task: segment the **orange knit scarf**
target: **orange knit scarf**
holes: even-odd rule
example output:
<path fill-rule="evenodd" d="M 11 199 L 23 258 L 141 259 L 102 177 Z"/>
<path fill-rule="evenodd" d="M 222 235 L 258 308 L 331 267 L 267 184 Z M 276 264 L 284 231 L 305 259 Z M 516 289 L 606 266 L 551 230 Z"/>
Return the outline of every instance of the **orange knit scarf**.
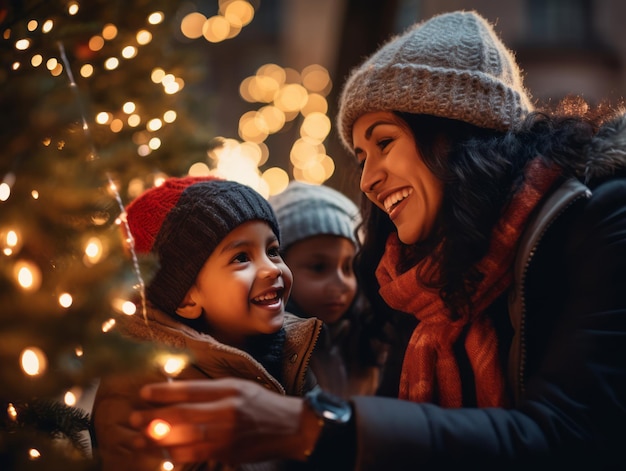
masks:
<path fill-rule="evenodd" d="M 539 159 L 534 159 L 528 166 L 525 180 L 494 229 L 488 252 L 484 258 L 478 262 L 477 268 L 484 276 L 472 298 L 472 311 L 462 315 L 460 319 L 453 320 L 436 290 L 424 287 L 417 278 L 436 269 L 431 258 L 426 258 L 406 272 L 400 273 L 396 270 L 401 256 L 401 244 L 395 232 L 391 234 L 376 272 L 381 295 L 388 305 L 395 309 L 415 315 L 419 322 L 412 335 L 405 353 L 400 381 L 399 398 L 419 402 L 433 402 L 448 408 L 464 406 L 463 402 L 460 371 L 454 352 L 454 345 L 465 331 L 464 344 L 475 380 L 477 406 L 482 407 L 506 407 L 505 381 L 498 356 L 498 337 L 491 320 L 483 313 L 488 306 L 509 287 L 512 281 L 512 268 L 518 240 L 531 212 L 559 175 L 559 169 L 549 168 Z"/>

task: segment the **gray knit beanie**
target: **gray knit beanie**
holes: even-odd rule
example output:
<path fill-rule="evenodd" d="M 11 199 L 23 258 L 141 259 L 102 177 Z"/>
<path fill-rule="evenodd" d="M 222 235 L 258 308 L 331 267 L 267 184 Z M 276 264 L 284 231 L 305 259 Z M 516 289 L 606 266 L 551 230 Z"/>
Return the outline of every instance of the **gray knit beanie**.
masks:
<path fill-rule="evenodd" d="M 333 188 L 323 185 L 313 185 L 292 180 L 284 191 L 268 199 L 274 210 L 281 230 L 282 250 L 286 250 L 289 246 L 296 242 L 309 237 L 319 235 L 334 235 L 344 237 L 352 241 L 356 245 L 354 230 L 359 219 L 359 212 L 357 206 L 347 197 Z"/>
<path fill-rule="evenodd" d="M 391 39 L 361 65 L 352 71 L 341 92 L 337 122 L 342 142 L 352 152 L 352 130 L 354 122 L 366 112 L 393 111 L 431 115 L 464 121 L 483 128 L 506 131 L 517 126 L 533 108 L 523 84 L 520 71 L 511 52 L 503 44 L 487 21 L 474 11 L 459 11 L 439 15 L 412 27 L 404 33 Z"/>
<path fill-rule="evenodd" d="M 168 178 L 163 185 L 149 189 L 132 202 L 126 208 L 128 224 L 135 242 L 134 246 L 138 253 L 154 253 L 158 256 L 159 267 L 146 288 L 146 298 L 165 313 L 174 314 L 208 258 L 222 240 L 234 229 L 247 221 L 258 220 L 267 222 L 279 240 L 279 227 L 272 209 L 266 199 L 253 189 L 240 183 L 208 177 Z"/>

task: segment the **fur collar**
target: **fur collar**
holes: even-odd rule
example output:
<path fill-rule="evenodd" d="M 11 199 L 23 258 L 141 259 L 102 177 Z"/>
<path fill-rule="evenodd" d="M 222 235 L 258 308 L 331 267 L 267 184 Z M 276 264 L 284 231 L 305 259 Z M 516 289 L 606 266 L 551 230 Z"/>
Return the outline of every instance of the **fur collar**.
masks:
<path fill-rule="evenodd" d="M 587 149 L 587 159 L 584 174 L 580 176 L 584 183 L 593 183 L 607 179 L 615 175 L 626 171 L 626 113 L 622 113 L 603 124 L 599 131 L 592 139 Z"/>

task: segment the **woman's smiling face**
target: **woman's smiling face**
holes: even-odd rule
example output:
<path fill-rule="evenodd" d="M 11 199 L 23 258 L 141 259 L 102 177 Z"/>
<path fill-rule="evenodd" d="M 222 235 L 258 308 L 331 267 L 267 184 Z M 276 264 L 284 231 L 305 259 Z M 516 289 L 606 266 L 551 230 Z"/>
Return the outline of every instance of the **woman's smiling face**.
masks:
<path fill-rule="evenodd" d="M 373 203 L 387 213 L 397 229 L 399 239 L 406 244 L 412 244 L 426 239 L 432 231 L 443 199 L 443 184 L 425 164 L 418 150 L 413 133 L 403 119 L 391 112 L 370 112 L 358 118 L 353 127 L 353 140 L 355 155 L 362 168 L 360 188 Z"/>

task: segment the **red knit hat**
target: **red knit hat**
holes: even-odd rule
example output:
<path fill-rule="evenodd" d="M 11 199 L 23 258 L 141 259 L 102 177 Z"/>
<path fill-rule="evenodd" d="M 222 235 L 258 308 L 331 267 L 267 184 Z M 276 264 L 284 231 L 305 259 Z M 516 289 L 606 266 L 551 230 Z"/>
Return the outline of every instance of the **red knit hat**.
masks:
<path fill-rule="evenodd" d="M 128 205 L 126 209 L 129 228 L 134 239 L 134 248 L 139 253 L 147 253 L 151 251 L 153 244 L 166 216 L 177 203 L 183 191 L 189 186 L 195 183 L 219 179 L 213 176 L 203 176 L 197 177 L 189 176 L 181 178 L 169 178 L 162 184 L 146 191 Z"/>
<path fill-rule="evenodd" d="M 273 211 L 266 199 L 249 186 L 211 176 L 198 177 L 168 178 L 162 185 L 149 189 L 129 204 L 126 209 L 128 225 L 135 242 L 135 250 L 139 253 L 153 252 L 158 256 L 159 267 L 146 288 L 147 299 L 163 311 L 173 315 L 194 282 L 203 265 L 219 243 L 235 228 L 247 221 L 256 220 L 266 221 L 280 240 L 278 225 Z"/>

